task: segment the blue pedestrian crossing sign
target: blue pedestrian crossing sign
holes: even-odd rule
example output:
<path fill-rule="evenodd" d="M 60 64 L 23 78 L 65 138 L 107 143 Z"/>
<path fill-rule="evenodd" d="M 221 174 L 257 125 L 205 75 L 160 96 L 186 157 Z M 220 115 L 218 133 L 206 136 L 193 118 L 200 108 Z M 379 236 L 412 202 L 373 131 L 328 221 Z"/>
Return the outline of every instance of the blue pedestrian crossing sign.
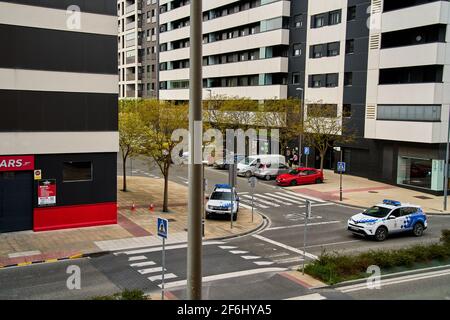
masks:
<path fill-rule="evenodd" d="M 310 147 L 304 147 L 304 153 L 305 155 L 309 155 L 310 153 Z"/>
<path fill-rule="evenodd" d="M 157 223 L 157 228 L 158 236 L 162 238 L 167 239 L 168 237 L 168 219 L 158 218 Z"/>
<path fill-rule="evenodd" d="M 346 171 L 346 163 L 344 162 L 338 162 L 337 165 L 337 170 L 338 172 L 342 172 L 342 173 Z"/>

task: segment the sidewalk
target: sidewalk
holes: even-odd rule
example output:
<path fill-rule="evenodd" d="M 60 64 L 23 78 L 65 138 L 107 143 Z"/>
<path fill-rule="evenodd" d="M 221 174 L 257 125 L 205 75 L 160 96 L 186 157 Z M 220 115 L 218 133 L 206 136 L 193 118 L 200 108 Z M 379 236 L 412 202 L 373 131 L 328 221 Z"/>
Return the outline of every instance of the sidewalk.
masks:
<path fill-rule="evenodd" d="M 60 259 L 78 258 L 82 256 L 100 252 L 157 245 L 161 245 L 161 241 L 156 235 L 156 221 L 159 216 L 169 219 L 169 238 L 166 243 L 178 243 L 187 241 L 187 207 L 188 187 L 169 182 L 169 205 L 170 213 L 162 213 L 163 185 L 163 180 L 143 177 L 132 177 L 127 179 L 129 192 L 118 191 L 118 224 L 114 225 L 41 232 L 35 233 L 31 231 L 0 234 L 0 267 L 15 265 L 25 265 L 40 262 L 53 262 Z M 255 214 L 253 223 L 251 219 L 251 211 L 241 207 L 237 221 L 233 223 L 233 229 L 230 228 L 230 221 L 224 220 L 205 220 L 205 240 L 223 238 L 243 234 L 251 231 L 262 225 L 263 219 L 259 214 Z M 118 176 L 118 189 L 122 187 L 122 178 Z M 150 209 L 150 204 L 154 204 L 154 209 Z M 135 209 L 131 210 L 134 202 Z"/>
<path fill-rule="evenodd" d="M 426 213 L 437 214 L 450 214 L 450 210 L 443 212 L 443 196 L 436 196 L 417 191 L 407 189 L 374 181 L 359 177 L 343 175 L 343 199 L 342 203 L 362 207 L 368 207 L 381 202 L 385 199 L 391 199 L 422 206 Z M 289 188 L 293 191 L 328 201 L 339 202 L 339 175 L 330 170 L 324 170 L 324 174 L 325 180 L 323 184 L 300 186 Z"/>

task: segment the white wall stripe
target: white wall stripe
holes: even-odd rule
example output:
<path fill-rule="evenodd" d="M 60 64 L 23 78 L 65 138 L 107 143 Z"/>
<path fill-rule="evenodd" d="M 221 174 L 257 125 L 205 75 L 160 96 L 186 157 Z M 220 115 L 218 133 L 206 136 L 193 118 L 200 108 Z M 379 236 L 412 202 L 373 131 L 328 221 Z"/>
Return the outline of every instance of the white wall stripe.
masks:
<path fill-rule="evenodd" d="M 66 72 L 48 71 L 36 70 L 10 69 L 0 68 L 0 89 L 15 90 L 43 91 L 58 92 L 102 93 L 114 94 L 118 94 L 118 75 Z"/>
<path fill-rule="evenodd" d="M 70 15 L 64 10 L 34 6 L 16 4 L 4 2 L 0 2 L 0 23 L 4 24 L 40 28 L 73 32 L 77 32 L 108 35 L 117 36 L 118 32 L 117 17 L 105 15 L 81 12 L 80 17 L 80 29 L 68 29 L 67 22 Z"/>

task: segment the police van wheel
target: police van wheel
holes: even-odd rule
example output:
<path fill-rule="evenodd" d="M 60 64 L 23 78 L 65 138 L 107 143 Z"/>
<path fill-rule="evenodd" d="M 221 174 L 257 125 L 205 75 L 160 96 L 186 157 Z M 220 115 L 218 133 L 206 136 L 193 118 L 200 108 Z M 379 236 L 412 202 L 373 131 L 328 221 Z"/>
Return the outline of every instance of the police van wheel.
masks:
<path fill-rule="evenodd" d="M 270 181 L 272 179 L 270 175 L 266 175 L 265 178 L 265 180 Z"/>
<path fill-rule="evenodd" d="M 419 222 L 415 224 L 413 228 L 413 232 L 414 236 L 419 237 L 421 237 L 422 236 L 424 231 L 424 227 L 422 223 Z"/>
<path fill-rule="evenodd" d="M 387 238 L 388 230 L 384 227 L 380 227 L 376 230 L 375 235 L 375 240 L 380 242 L 385 240 Z"/>
<path fill-rule="evenodd" d="M 210 214 L 206 213 L 205 217 L 206 219 L 210 219 L 211 218 Z"/>
<path fill-rule="evenodd" d="M 233 221 L 237 221 L 237 214 L 234 214 L 233 217 Z"/>

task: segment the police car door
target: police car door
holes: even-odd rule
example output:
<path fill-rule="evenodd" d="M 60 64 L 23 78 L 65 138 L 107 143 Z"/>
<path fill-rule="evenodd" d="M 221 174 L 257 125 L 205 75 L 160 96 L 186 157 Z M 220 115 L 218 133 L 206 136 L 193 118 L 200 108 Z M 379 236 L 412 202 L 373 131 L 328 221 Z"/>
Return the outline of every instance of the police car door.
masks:
<path fill-rule="evenodd" d="M 402 220 L 401 213 L 401 209 L 399 208 L 397 208 L 390 213 L 385 223 L 390 233 L 394 233 L 399 231 L 401 230 L 401 226 L 402 224 L 400 220 Z"/>

